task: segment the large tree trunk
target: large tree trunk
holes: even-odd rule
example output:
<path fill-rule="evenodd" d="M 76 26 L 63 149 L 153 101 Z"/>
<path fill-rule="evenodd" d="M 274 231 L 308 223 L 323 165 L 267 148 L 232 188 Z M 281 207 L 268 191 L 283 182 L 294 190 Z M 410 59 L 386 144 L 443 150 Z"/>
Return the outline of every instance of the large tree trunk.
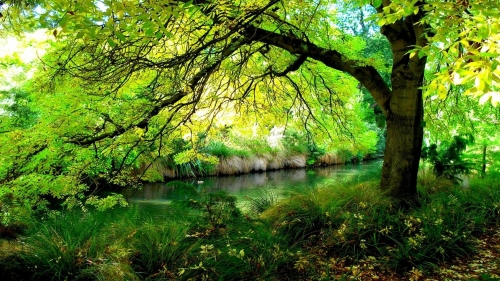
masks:
<path fill-rule="evenodd" d="M 415 24 L 418 20 L 418 16 L 404 18 L 391 25 L 382 27 L 381 31 L 389 41 L 393 55 L 393 64 L 391 78 L 392 92 L 386 114 L 387 131 L 386 146 L 381 181 L 381 189 L 404 205 L 411 204 L 417 200 L 417 177 L 423 137 L 423 101 L 421 88 L 425 69 L 426 57 L 410 56 L 409 51 L 416 46 L 425 46 L 424 26 Z"/>
<path fill-rule="evenodd" d="M 423 137 L 423 115 L 422 94 L 420 88 L 422 76 L 411 74 L 407 78 L 395 77 L 393 80 L 393 94 L 390 104 L 390 111 L 386 118 L 387 124 L 387 131 L 386 146 L 382 171 L 381 188 L 385 191 L 392 197 L 407 203 L 415 201 L 417 193 L 417 177 Z M 399 84 L 402 87 L 395 87 Z"/>

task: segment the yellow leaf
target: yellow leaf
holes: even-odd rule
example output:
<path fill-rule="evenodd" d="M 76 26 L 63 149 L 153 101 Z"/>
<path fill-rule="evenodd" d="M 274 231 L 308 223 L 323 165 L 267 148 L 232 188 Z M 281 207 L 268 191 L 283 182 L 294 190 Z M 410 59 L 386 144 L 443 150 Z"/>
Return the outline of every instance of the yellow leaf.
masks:
<path fill-rule="evenodd" d="M 484 89 L 485 88 L 485 84 L 483 80 L 483 79 L 480 78 L 480 76 L 477 76 L 475 80 L 474 86 L 480 91 Z"/>
<path fill-rule="evenodd" d="M 445 99 L 447 95 L 447 92 L 446 87 L 443 86 L 445 85 L 439 84 L 437 88 L 438 96 L 441 99 Z"/>

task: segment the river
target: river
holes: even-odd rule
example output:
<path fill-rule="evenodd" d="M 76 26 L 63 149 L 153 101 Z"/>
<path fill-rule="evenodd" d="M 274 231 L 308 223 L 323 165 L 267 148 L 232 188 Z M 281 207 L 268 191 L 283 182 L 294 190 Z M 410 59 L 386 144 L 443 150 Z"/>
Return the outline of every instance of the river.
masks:
<path fill-rule="evenodd" d="M 194 179 L 187 179 L 172 181 L 161 183 L 154 183 L 144 184 L 141 189 L 129 187 L 122 189 L 120 193 L 133 205 L 136 205 L 142 209 L 151 209 L 151 211 L 161 208 L 175 200 L 189 199 L 190 197 L 194 197 L 198 194 L 204 192 L 224 191 L 232 195 L 236 196 L 240 204 L 250 197 L 255 196 L 264 190 L 275 192 L 280 194 L 297 191 L 303 189 L 314 188 L 324 185 L 333 185 L 336 183 L 347 181 L 352 182 L 367 180 L 365 178 L 376 177 L 380 172 L 382 160 L 373 160 L 358 164 L 350 164 L 311 168 L 307 169 L 294 169 L 270 171 L 258 173 L 245 174 L 234 176 L 208 177 L 201 177 Z"/>

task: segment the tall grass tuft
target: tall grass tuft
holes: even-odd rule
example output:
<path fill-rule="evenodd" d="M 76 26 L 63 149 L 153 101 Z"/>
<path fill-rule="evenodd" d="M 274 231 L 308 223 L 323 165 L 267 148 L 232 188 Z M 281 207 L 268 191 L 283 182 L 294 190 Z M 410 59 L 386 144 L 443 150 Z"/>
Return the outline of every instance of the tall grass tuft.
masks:
<path fill-rule="evenodd" d="M 324 165 L 331 165 L 342 164 L 346 163 L 347 159 L 346 158 L 341 156 L 337 153 L 329 152 L 318 158 L 317 164 Z"/>
<path fill-rule="evenodd" d="M 455 185 L 443 187 L 437 186 L 435 179 L 420 179 L 419 191 L 422 204 L 411 209 L 400 210 L 379 190 L 378 181 L 373 180 L 378 174 L 367 174 L 345 181 L 314 188 L 295 189 L 288 194 L 264 190 L 256 197 L 250 199 L 250 204 L 257 216 L 242 215 L 237 206 L 235 197 L 222 193 L 207 193 L 190 200 L 177 201 L 165 207 L 165 211 L 146 217 L 138 209 L 116 212 L 73 212 L 47 218 L 36 224 L 26 240 L 19 257 L 0 253 L 0 268 L 15 271 L 10 273 L 0 273 L 0 277 L 39 280 L 317 280 L 325 280 L 359 274 L 359 265 L 375 259 L 377 269 L 391 269 L 403 274 L 417 268 L 421 272 L 430 272 L 443 262 L 465 257 L 474 253 L 477 236 L 500 224 L 500 183 L 499 179 L 471 180 L 468 189 Z"/>
<path fill-rule="evenodd" d="M 297 193 L 288 199 L 284 199 L 279 203 L 263 212 L 261 217 L 268 220 L 272 224 L 275 229 L 281 236 L 286 237 L 290 244 L 299 243 L 311 235 L 316 234 L 325 226 L 325 220 L 326 216 L 321 207 L 318 200 L 316 191 L 313 190 L 309 191 Z"/>
<path fill-rule="evenodd" d="M 436 176 L 434 172 L 428 167 L 424 164 L 419 170 L 418 175 L 418 187 L 422 190 L 421 195 L 428 194 L 432 194 L 440 192 L 448 192 L 453 188 L 454 184 L 453 182 L 443 177 Z"/>
<path fill-rule="evenodd" d="M 250 211 L 255 214 L 259 214 L 263 212 L 273 206 L 277 203 L 279 199 L 279 195 L 274 191 L 266 189 L 259 189 L 257 192 L 256 196 L 252 197 L 248 197 Z"/>
<path fill-rule="evenodd" d="M 237 156 L 230 156 L 232 157 L 225 158 L 220 160 L 218 164 L 216 169 L 218 174 L 225 175 L 234 175 L 242 173 L 248 173 L 250 170 L 249 164 L 247 160 Z"/>
<path fill-rule="evenodd" d="M 225 143 L 218 141 L 211 141 L 203 148 L 203 152 L 207 153 L 211 155 L 216 156 L 223 159 L 223 158 L 227 158 L 232 156 L 245 157 L 249 157 L 250 153 L 246 151 L 229 147 Z"/>
<path fill-rule="evenodd" d="M 36 232 L 26 241 L 27 245 L 27 249 L 23 254 L 23 258 L 27 263 L 36 278 L 46 278 L 50 276 L 57 280 L 71 279 L 77 277 L 81 274 L 81 270 L 90 266 L 94 263 L 95 258 L 99 256 L 99 251 L 104 247 L 98 239 L 103 222 L 89 214 L 79 215 L 71 213 L 66 213 L 47 220 L 41 223 L 36 226 Z"/>
<path fill-rule="evenodd" d="M 266 158 L 262 157 L 251 157 L 249 160 L 250 163 L 249 164 L 250 170 L 256 172 L 263 172 L 267 170 L 268 166 L 268 162 L 269 162 Z"/>
<path fill-rule="evenodd" d="M 134 235 L 133 246 L 135 253 L 132 262 L 137 273 L 138 272 L 142 279 L 156 279 L 171 280 L 176 274 L 176 270 L 187 263 L 187 259 L 191 252 L 199 247 L 198 243 L 185 240 L 190 226 L 184 222 L 171 221 L 159 223 L 151 220 L 140 227 Z"/>
<path fill-rule="evenodd" d="M 274 170 L 281 169 L 285 167 L 286 156 L 285 155 L 281 153 L 276 153 L 278 154 L 266 154 L 265 156 L 268 160 L 268 169 L 270 170 Z"/>
<path fill-rule="evenodd" d="M 289 156 L 285 161 L 285 167 L 288 168 L 302 168 L 306 167 L 307 163 L 307 156 L 305 155 L 292 155 L 294 156 Z"/>
<path fill-rule="evenodd" d="M 131 252 L 129 247 L 131 235 L 134 231 L 132 226 L 138 223 L 132 219 L 133 210 L 126 212 L 122 209 L 117 211 L 83 213 L 79 211 L 67 212 L 52 216 L 35 225 L 33 232 L 26 240 L 25 250 L 20 254 L 22 259 L 33 279 L 40 280 L 137 280 L 136 275 L 129 263 Z"/>

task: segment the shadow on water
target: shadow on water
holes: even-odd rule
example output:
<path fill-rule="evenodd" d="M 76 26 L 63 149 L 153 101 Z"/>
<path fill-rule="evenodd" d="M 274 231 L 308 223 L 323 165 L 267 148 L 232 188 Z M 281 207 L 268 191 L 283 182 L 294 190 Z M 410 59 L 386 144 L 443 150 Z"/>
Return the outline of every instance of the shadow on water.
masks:
<path fill-rule="evenodd" d="M 181 200 L 199 197 L 203 192 L 209 192 L 224 191 L 237 197 L 239 201 L 244 200 L 248 196 L 255 194 L 264 189 L 267 190 L 278 191 L 282 193 L 303 189 L 312 188 L 322 185 L 334 184 L 340 182 L 361 182 L 375 178 L 380 172 L 382 161 L 370 161 L 359 164 L 354 164 L 338 165 L 326 167 L 319 167 L 311 169 L 297 169 L 270 171 L 258 173 L 245 174 L 234 176 L 212 177 L 208 177 L 170 181 L 165 183 L 156 183 L 146 184 L 140 189 L 129 187 L 124 188 L 121 192 L 133 205 L 138 205 L 142 208 L 151 209 L 155 209 L 176 200 Z"/>

